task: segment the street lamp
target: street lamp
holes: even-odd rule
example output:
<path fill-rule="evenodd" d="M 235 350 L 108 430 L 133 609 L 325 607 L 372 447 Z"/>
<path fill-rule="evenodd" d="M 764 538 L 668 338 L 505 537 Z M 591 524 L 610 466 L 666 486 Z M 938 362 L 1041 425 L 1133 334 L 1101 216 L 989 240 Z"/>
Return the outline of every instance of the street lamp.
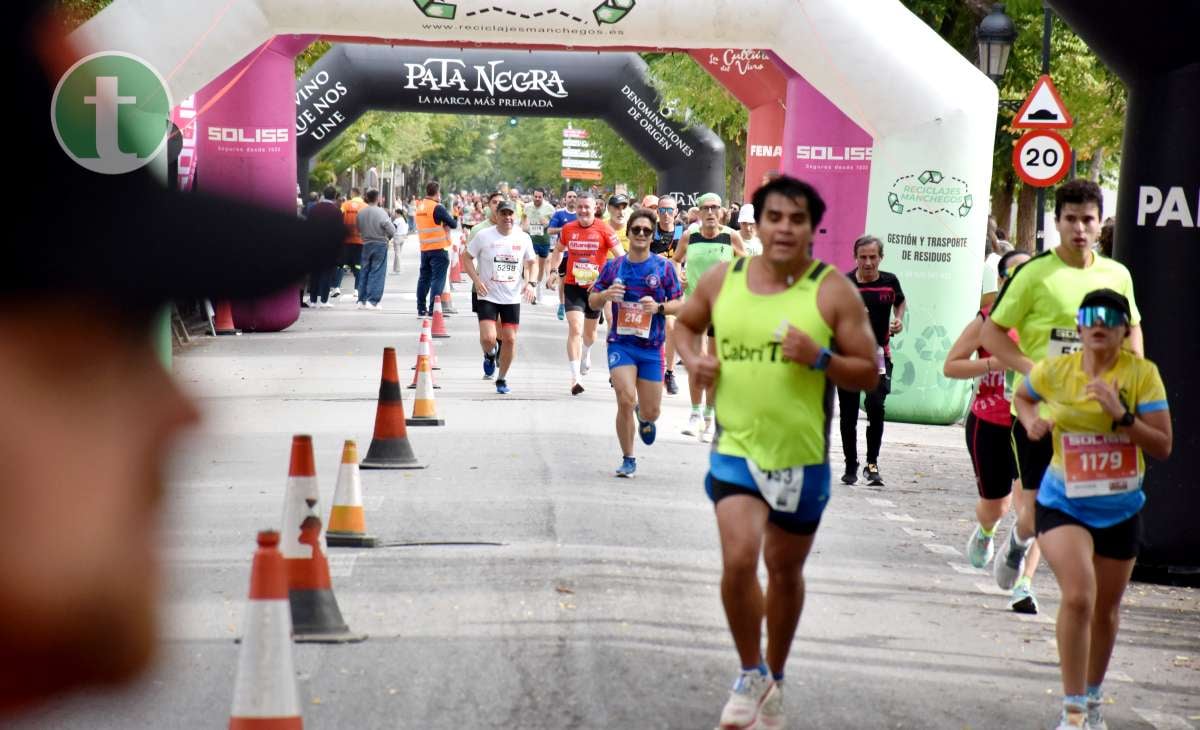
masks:
<path fill-rule="evenodd" d="M 357 143 L 360 154 L 365 153 L 368 139 L 366 133 L 361 133 L 357 139 Z"/>
<path fill-rule="evenodd" d="M 976 35 L 979 51 L 978 66 L 994 83 L 999 84 L 1005 74 L 1012 46 L 1017 36 L 1016 28 L 1011 18 L 1005 14 L 1005 4 L 996 2 L 989 14 L 985 17 L 977 29 Z"/>

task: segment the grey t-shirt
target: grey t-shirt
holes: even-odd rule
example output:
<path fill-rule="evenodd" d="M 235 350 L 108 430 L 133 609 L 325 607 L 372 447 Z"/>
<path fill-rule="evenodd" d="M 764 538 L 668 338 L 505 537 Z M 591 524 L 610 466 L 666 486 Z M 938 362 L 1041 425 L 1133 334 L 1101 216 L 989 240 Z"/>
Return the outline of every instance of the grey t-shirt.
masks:
<path fill-rule="evenodd" d="M 357 225 L 364 244 L 369 243 L 386 243 L 395 235 L 396 230 L 387 211 L 379 206 L 368 206 L 360 211 L 357 218 Z"/>

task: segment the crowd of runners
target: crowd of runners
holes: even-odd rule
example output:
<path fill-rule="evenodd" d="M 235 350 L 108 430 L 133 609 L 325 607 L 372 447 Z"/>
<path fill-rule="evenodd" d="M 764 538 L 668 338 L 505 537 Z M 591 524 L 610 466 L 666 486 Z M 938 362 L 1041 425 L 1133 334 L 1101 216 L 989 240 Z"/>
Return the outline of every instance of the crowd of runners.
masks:
<path fill-rule="evenodd" d="M 879 238 L 866 234 L 851 243 L 856 267 L 840 273 L 812 256 L 812 237 L 826 210 L 819 193 L 801 180 L 773 175 L 745 205 L 727 204 L 715 192 L 702 195 L 685 211 L 674 196 L 566 191 L 556 203 L 540 188 L 523 197 L 518 189 L 443 197 L 437 182 L 426 185 L 426 197 L 388 215 L 373 190 L 337 206 L 330 188 L 309 215 L 342 215 L 348 231 L 342 265 L 331 278 L 315 274 L 309 290 L 315 307 L 337 296 L 344 269 L 355 272 L 354 302 L 379 310 L 390 240 L 396 257 L 411 225 L 422 249 L 416 313 L 426 317 L 445 296 L 451 258 L 460 256 L 478 321 L 483 373 L 499 394 L 509 394 L 522 304 L 555 306 L 564 326 L 569 381 L 564 374 L 564 398 L 586 392 L 597 336 L 606 331 L 607 379 L 616 401 L 615 429 L 622 458 L 613 474 L 628 479 L 637 473 L 635 442 L 654 444 L 664 395 L 679 394 L 677 370 L 685 370 L 691 411 L 682 433 L 712 445 L 705 488 L 715 507 L 723 560 L 721 595 L 741 666 L 719 722 L 723 730 L 784 727 L 784 669 L 804 601 L 803 568 L 831 493 L 830 426 L 836 393 L 846 485 L 886 486 L 879 463 L 892 368 L 890 339 L 902 331 L 908 303 L 898 276 L 882 269 L 886 249 Z M 1140 322 L 1129 271 L 1097 252 L 1103 200 L 1096 184 L 1073 180 L 1056 191 L 1059 247 L 1035 256 L 1019 251 L 990 251 L 978 312 L 947 354 L 943 375 L 976 382 L 964 430 L 978 491 L 973 530 L 965 536 L 967 560 L 977 569 L 990 566 L 1014 613 L 1038 613 L 1032 580 L 1042 556 L 1051 564 L 1062 593 L 1057 629 L 1064 695 L 1060 728 L 1104 729 L 1102 683 L 1115 641 L 1119 604 L 1136 558 L 1145 456 L 1167 458 L 1173 443 L 1165 389 L 1155 366 L 1144 358 Z M 857 424 L 860 407 L 867 415 L 865 459 L 858 459 Z M 1015 514 L 1006 538 L 995 537 L 1009 512 Z M 765 591 L 758 578 L 760 556 L 767 570 Z"/>

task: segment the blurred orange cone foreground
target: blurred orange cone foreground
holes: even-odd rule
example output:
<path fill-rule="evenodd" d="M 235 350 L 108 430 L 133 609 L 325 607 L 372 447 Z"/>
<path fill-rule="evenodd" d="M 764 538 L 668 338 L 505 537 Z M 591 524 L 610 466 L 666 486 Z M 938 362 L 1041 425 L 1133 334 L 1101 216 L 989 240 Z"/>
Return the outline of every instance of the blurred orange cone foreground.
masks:
<path fill-rule="evenodd" d="M 345 440 L 331 513 L 326 534 L 326 544 L 331 547 L 349 547 L 368 548 L 377 546 L 377 539 L 366 534 L 366 528 L 356 444 L 354 440 Z"/>
<path fill-rule="evenodd" d="M 277 548 L 281 536 L 275 531 L 262 531 L 258 535 L 251 576 L 249 598 L 243 618 L 243 638 L 241 642 L 229 728 L 233 730 L 301 730 L 303 726 L 292 654 L 291 615 L 288 599 L 287 574 L 282 555 Z"/>
<path fill-rule="evenodd" d="M 310 548 L 310 558 L 286 559 L 288 582 L 288 596 L 290 605 L 294 640 L 299 643 L 345 643 L 363 641 L 367 636 L 351 632 L 345 622 L 332 589 L 328 563 L 320 541 L 322 527 L 320 519 L 314 515 L 308 515 L 301 525 L 300 543 Z"/>
<path fill-rule="evenodd" d="M 396 363 L 396 353 L 394 348 L 385 348 L 374 435 L 366 457 L 361 464 L 361 468 L 396 469 L 417 469 L 426 467 L 415 456 L 408 439 Z"/>

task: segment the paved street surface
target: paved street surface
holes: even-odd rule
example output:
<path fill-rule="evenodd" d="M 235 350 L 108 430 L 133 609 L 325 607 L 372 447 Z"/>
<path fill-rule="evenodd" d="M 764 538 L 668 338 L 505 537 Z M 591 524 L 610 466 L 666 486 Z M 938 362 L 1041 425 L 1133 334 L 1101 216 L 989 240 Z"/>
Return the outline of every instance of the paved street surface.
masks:
<path fill-rule="evenodd" d="M 350 626 L 371 636 L 362 645 L 294 647 L 305 727 L 446 729 L 713 728 L 738 665 L 720 607 L 718 542 L 710 504 L 702 488 L 708 448 L 678 433 L 687 418 L 686 391 L 667 399 L 655 446 L 639 446 L 637 479 L 612 478 L 621 458 L 612 426 L 615 413 L 601 342 L 583 396 L 570 397 L 564 326 L 551 304 L 523 307 L 519 352 L 506 397 L 483 380 L 468 287 L 459 286 L 448 340 L 438 340 L 437 407 L 446 427 L 408 429 L 415 451 L 431 465 L 424 471 L 363 471 L 368 529 L 390 545 L 372 550 L 330 549 L 335 592 Z M 975 493 L 961 429 L 888 424 L 881 466 L 886 488 L 836 486 L 807 569 L 808 600 L 788 669 L 786 703 L 793 728 L 1048 728 L 1061 707 L 1053 624 L 1058 595 L 1047 567 L 1035 581 L 1043 612 L 1034 618 L 1013 615 L 989 574 L 969 568 L 962 551 L 972 524 Z M 255 531 L 279 527 L 292 433 L 311 433 L 316 447 L 323 519 L 329 511 L 343 438 L 356 438 L 362 455 L 371 439 L 383 346 L 397 347 L 402 381 L 410 377 L 420 323 L 415 315 L 416 244 L 409 238 L 402 274 L 389 276 L 384 312 L 357 311 L 346 299 L 333 310 L 306 310 L 286 333 L 203 340 L 176 357 L 176 374 L 201 403 L 206 421 L 179 450 L 169 495 L 163 553 L 169 578 L 163 659 L 149 677 L 123 694 L 82 696 L 16 723 L 16 728 L 219 728 L 227 725 Z M 1134 583 L 1130 588 L 1108 681 L 1110 728 L 1200 728 L 1200 591 Z"/>

